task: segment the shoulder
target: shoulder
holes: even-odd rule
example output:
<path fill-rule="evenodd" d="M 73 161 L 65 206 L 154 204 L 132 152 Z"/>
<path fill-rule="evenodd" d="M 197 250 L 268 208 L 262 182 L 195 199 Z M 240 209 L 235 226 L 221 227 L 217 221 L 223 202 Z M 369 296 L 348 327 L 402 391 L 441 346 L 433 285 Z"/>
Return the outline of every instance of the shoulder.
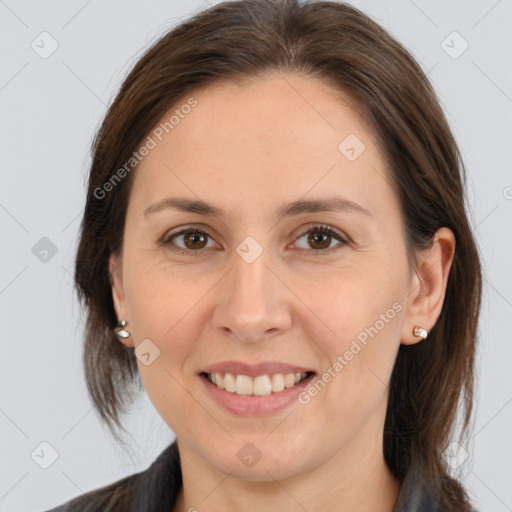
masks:
<path fill-rule="evenodd" d="M 447 508 L 442 504 L 444 503 L 432 482 L 426 477 L 426 473 L 420 464 L 412 462 L 402 483 L 397 503 L 393 512 L 443 512 Z M 479 512 L 472 506 L 467 510 L 470 512 Z"/>
<path fill-rule="evenodd" d="M 143 471 L 123 478 L 115 482 L 76 497 L 46 512 L 128 512 L 132 510 L 139 512 L 154 510 L 160 510 L 162 506 L 169 510 L 173 506 L 182 483 L 181 478 L 181 470 L 177 445 L 174 440 L 158 457 L 149 468 Z"/>

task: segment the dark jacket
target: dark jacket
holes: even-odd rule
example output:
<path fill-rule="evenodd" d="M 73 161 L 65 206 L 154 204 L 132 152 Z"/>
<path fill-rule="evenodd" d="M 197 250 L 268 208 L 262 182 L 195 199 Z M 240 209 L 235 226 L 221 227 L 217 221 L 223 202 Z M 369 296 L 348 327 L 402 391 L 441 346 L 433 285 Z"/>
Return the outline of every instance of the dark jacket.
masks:
<path fill-rule="evenodd" d="M 174 440 L 158 457 L 149 468 L 141 472 L 126 477 L 106 486 L 77 497 L 48 512 L 172 512 L 178 494 L 182 485 L 182 478 L 178 448 Z M 433 496 L 418 472 L 411 466 L 402 484 L 397 504 L 393 512 L 440 512 L 439 508 L 435 506 Z M 127 493 L 130 497 L 131 506 L 120 509 L 113 504 L 122 495 Z M 116 499 L 112 498 L 112 491 L 116 491 Z"/>

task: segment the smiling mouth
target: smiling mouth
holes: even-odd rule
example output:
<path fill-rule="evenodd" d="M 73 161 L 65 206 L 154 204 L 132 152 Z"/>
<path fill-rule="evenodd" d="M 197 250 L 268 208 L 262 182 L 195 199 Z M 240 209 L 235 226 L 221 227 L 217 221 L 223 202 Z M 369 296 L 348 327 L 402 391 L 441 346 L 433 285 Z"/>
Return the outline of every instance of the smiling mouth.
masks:
<path fill-rule="evenodd" d="M 295 373 L 291 373 L 285 374 L 281 373 L 260 375 L 254 378 L 242 374 L 224 373 L 217 372 L 211 373 L 201 372 L 201 377 L 206 379 L 218 388 L 237 395 L 262 396 L 279 393 L 286 389 L 292 388 L 301 383 L 313 377 L 315 372 Z"/>

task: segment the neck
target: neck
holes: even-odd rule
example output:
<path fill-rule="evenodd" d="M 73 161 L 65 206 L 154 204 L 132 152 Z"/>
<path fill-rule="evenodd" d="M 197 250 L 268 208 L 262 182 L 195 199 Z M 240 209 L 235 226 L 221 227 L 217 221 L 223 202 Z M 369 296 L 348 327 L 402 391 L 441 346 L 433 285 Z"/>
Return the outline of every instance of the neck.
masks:
<path fill-rule="evenodd" d="M 364 512 L 370 510 L 378 510 L 382 512 L 393 512 L 400 492 L 400 481 L 393 476 L 386 464 L 383 455 L 382 436 L 373 435 L 373 446 L 368 437 L 363 435 L 350 446 L 334 454 L 328 459 L 308 470 L 280 480 L 273 478 L 269 473 L 260 480 L 251 481 L 226 474 L 218 470 L 184 443 L 178 440 L 183 480 L 183 485 L 179 493 L 173 512 L 190 512 L 196 510 L 203 512 L 212 512 L 220 510 L 244 510 L 244 512 L 261 512 L 262 508 L 267 512 L 332 510 L 334 503 L 337 510 L 348 512 Z"/>

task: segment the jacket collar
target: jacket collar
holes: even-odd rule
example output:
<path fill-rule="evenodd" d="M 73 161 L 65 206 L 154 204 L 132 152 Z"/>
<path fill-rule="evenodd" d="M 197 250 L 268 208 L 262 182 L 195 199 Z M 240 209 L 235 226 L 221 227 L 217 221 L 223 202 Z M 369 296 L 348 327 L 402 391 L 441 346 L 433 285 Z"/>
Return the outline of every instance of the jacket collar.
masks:
<path fill-rule="evenodd" d="M 412 462 L 408 470 L 402 483 L 398 499 L 393 512 L 435 512 L 439 510 L 438 505 L 438 501 L 433 490 L 420 466 L 416 463 Z"/>
<path fill-rule="evenodd" d="M 179 492 L 182 486 L 182 477 L 180 461 L 177 443 L 173 441 L 158 457 L 147 470 L 139 473 L 139 477 L 134 484 L 132 508 L 129 512 L 149 512 L 162 511 L 171 512 L 175 504 Z"/>

